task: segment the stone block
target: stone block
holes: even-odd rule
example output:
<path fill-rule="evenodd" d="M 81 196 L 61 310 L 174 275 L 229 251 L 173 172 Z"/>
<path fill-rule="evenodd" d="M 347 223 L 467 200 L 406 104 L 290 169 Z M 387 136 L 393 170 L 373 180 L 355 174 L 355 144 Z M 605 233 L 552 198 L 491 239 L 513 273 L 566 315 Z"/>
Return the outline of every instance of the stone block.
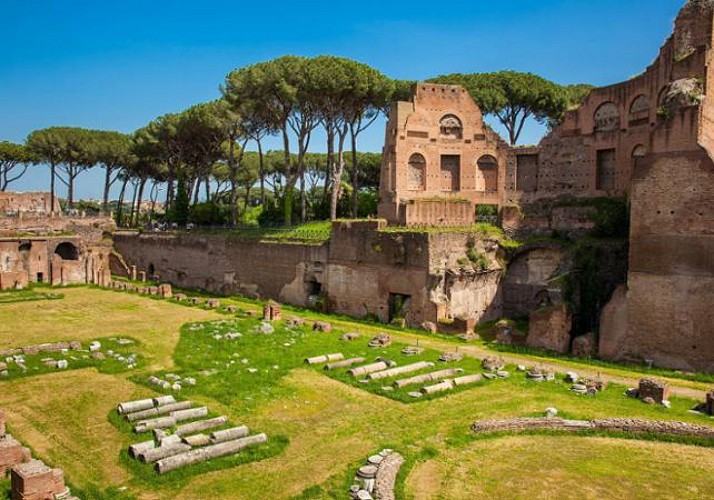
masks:
<path fill-rule="evenodd" d="M 639 381 L 638 396 L 642 401 L 650 397 L 655 402 L 659 404 L 666 400 L 669 400 L 670 389 L 668 385 L 662 381 L 651 379 L 642 379 Z"/>
<path fill-rule="evenodd" d="M 163 298 L 170 298 L 173 296 L 172 292 L 172 288 L 171 284 L 160 284 L 158 288 L 159 290 L 159 295 Z"/>
<path fill-rule="evenodd" d="M 64 476 L 61 469 L 53 469 L 49 467 L 40 460 L 33 460 L 16 466 L 11 469 L 11 478 L 12 500 L 53 500 L 59 496 L 70 494 L 64 483 Z"/>
<path fill-rule="evenodd" d="M 25 448 L 9 434 L 6 434 L 2 437 L 0 437 L 0 476 L 4 475 L 7 470 L 16 465 L 20 464 L 29 459 L 29 451 Z"/>
<path fill-rule="evenodd" d="M 540 348 L 560 353 L 567 353 L 570 346 L 570 333 L 572 325 L 572 315 L 565 304 L 561 303 L 553 306 L 541 309 L 530 314 L 529 321 L 529 329 L 526 343 L 529 347 Z"/>
<path fill-rule="evenodd" d="M 263 319 L 269 321 L 273 321 L 280 320 L 282 316 L 282 310 L 281 305 L 274 302 L 270 302 L 264 306 L 263 311 Z"/>
<path fill-rule="evenodd" d="M 595 356 L 597 349 L 597 340 L 594 332 L 591 332 L 574 338 L 572 345 L 572 354 L 577 357 L 584 358 L 589 358 Z"/>

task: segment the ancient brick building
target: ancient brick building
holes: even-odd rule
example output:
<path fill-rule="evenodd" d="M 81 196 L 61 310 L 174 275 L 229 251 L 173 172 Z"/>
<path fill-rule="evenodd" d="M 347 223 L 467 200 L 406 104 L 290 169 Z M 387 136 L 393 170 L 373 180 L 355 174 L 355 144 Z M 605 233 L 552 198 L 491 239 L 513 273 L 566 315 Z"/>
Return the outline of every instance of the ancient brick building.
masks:
<path fill-rule="evenodd" d="M 38 213 L 20 213 L 7 216 L 0 216 L 0 290 L 22 288 L 33 282 L 40 282 L 62 285 L 85 283 L 107 284 L 110 280 L 109 265 L 109 255 L 111 251 L 111 240 L 104 238 L 114 227 L 112 221 L 105 217 L 66 217 L 56 214 L 52 216 Z"/>
<path fill-rule="evenodd" d="M 582 206 L 553 208 L 547 201 L 567 197 L 628 197 L 631 206 L 628 284 L 617 291 L 602 315 L 600 326 L 600 355 L 606 359 L 633 360 L 651 359 L 656 365 L 693 370 L 714 371 L 714 205 L 714 99 L 713 2 L 709 0 L 690 0 L 678 14 L 673 35 L 666 41 L 655 61 L 640 75 L 625 82 L 593 90 L 578 109 L 567 114 L 562 125 L 546 137 L 537 148 L 513 149 L 507 169 L 504 224 L 516 229 L 562 230 L 577 224 L 577 211 L 584 211 Z M 541 212 L 542 216 L 523 218 L 519 215 Z M 506 310 L 511 306 L 506 295 Z M 551 208 L 544 213 L 543 204 Z M 564 211 L 558 217 L 554 210 Z"/>
<path fill-rule="evenodd" d="M 392 106 L 386 131 L 380 187 L 379 216 L 394 224 L 411 225 L 467 225 L 475 222 L 475 204 L 500 205 L 504 194 L 503 189 L 508 146 L 484 123 L 482 113 L 465 89 L 459 86 L 419 83 L 412 88 L 411 102 L 397 102 Z"/>

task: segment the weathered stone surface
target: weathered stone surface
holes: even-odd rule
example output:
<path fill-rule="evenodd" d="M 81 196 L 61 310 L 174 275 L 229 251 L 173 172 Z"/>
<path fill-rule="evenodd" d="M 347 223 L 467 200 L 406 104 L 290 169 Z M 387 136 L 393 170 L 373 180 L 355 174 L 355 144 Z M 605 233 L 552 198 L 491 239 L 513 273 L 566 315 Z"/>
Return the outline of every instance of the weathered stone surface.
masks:
<path fill-rule="evenodd" d="M 529 327 L 527 340 L 526 342 L 529 347 L 540 348 L 560 353 L 567 353 L 570 345 L 570 333 L 572 326 L 572 315 L 565 304 L 563 303 L 557 305 L 545 308 L 531 313 L 529 319 Z"/>
<path fill-rule="evenodd" d="M 64 482 L 64 475 L 61 469 L 52 469 L 47 466 L 40 460 L 32 460 L 23 464 L 17 465 L 11 469 L 11 480 L 12 498 L 15 500 L 44 500 L 69 497 L 70 493 Z"/>
<path fill-rule="evenodd" d="M 495 371 L 503 369 L 505 365 L 504 361 L 500 358 L 495 356 L 489 356 L 482 360 L 482 365 L 483 369 L 491 371 Z"/>
<path fill-rule="evenodd" d="M 597 351 L 597 341 L 596 334 L 592 332 L 583 335 L 575 337 L 572 342 L 572 354 L 577 357 L 584 358 L 590 358 L 596 355 Z"/>
<path fill-rule="evenodd" d="M 322 321 L 316 321 L 313 325 L 313 330 L 319 332 L 325 332 L 327 333 L 332 331 L 332 326 L 330 323 Z"/>
<path fill-rule="evenodd" d="M 386 333 L 380 333 L 372 338 L 368 343 L 368 346 L 373 348 L 386 347 L 392 344 L 392 340 L 390 335 Z"/>
<path fill-rule="evenodd" d="M 448 352 L 443 352 L 440 356 L 438 360 L 442 362 L 457 362 L 463 360 L 463 354 L 458 352 L 452 351 L 446 351 Z"/>
<path fill-rule="evenodd" d="M 282 308 L 280 304 L 273 302 L 269 302 L 264 306 L 263 311 L 263 319 L 267 321 L 276 321 L 282 319 Z"/>
<path fill-rule="evenodd" d="M 431 333 L 437 333 L 437 326 L 434 322 L 428 321 L 426 321 L 421 324 L 422 329 L 423 329 Z"/>
<path fill-rule="evenodd" d="M 670 389 L 668 385 L 664 382 L 652 379 L 641 379 L 638 388 L 638 397 L 644 401 L 645 399 L 649 398 L 653 400 L 653 402 L 660 404 L 665 400 L 669 400 Z"/>

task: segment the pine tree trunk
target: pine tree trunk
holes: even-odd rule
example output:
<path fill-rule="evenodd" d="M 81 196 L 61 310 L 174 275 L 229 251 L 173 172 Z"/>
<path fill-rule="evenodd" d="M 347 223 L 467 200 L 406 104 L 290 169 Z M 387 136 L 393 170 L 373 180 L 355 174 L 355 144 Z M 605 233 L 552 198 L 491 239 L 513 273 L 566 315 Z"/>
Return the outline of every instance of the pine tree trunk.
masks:
<path fill-rule="evenodd" d="M 102 211 L 105 216 L 108 212 L 108 202 L 110 186 L 112 168 L 108 166 L 105 166 L 106 172 L 105 176 L 103 197 L 102 206 Z"/>

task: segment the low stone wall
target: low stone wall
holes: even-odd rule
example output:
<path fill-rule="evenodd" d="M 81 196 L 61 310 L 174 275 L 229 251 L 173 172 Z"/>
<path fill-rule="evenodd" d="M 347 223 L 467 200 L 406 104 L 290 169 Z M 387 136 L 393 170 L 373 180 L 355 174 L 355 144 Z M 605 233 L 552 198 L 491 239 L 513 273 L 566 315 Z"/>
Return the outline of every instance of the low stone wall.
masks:
<path fill-rule="evenodd" d="M 520 432 L 536 430 L 576 431 L 589 430 L 595 430 L 634 433 L 646 433 L 664 435 L 670 435 L 714 439 L 714 428 L 708 426 L 691 424 L 675 421 L 657 421 L 641 419 L 619 418 L 588 420 L 570 420 L 550 417 L 552 418 L 520 418 L 476 421 L 471 427 L 472 431 L 479 433 L 510 432 Z"/>
<path fill-rule="evenodd" d="M 390 449 L 385 449 L 376 454 L 371 456 L 367 459 L 365 464 L 357 472 L 355 478 L 355 482 L 351 487 L 349 493 L 349 498 L 356 500 L 395 500 L 395 493 L 394 492 L 397 475 L 405 460 L 402 455 Z"/>
<path fill-rule="evenodd" d="M 404 462 L 404 458 L 398 453 L 393 452 L 385 458 L 379 466 L 376 478 L 375 489 L 375 498 L 379 500 L 393 500 L 396 498 L 394 492 L 397 474 Z"/>

